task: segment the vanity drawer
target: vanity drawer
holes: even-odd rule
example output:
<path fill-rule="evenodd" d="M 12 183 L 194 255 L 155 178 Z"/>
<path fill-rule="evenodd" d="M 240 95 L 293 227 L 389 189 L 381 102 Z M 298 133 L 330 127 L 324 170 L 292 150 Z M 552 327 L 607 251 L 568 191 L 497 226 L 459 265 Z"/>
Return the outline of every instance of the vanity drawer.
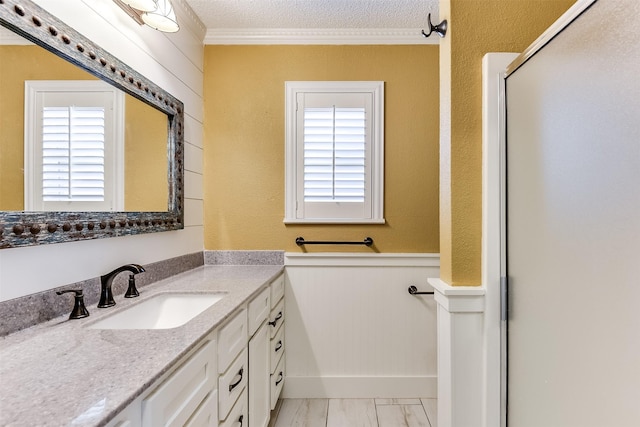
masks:
<path fill-rule="evenodd" d="M 279 330 L 284 321 L 284 299 L 282 299 L 271 312 L 269 317 L 270 335 L 271 338 L 274 338 L 276 334 Z"/>
<path fill-rule="evenodd" d="M 224 422 L 220 423 L 220 427 L 244 427 L 248 426 L 248 406 L 247 391 L 245 390 L 240 397 L 230 412 L 227 418 Z"/>
<path fill-rule="evenodd" d="M 248 335 L 252 336 L 262 324 L 269 315 L 270 309 L 270 290 L 268 286 L 255 298 L 248 304 Z"/>
<path fill-rule="evenodd" d="M 275 409 L 278 399 L 283 387 L 286 373 L 285 370 L 285 356 L 283 355 L 274 372 L 271 377 L 271 410 Z"/>
<path fill-rule="evenodd" d="M 285 344 L 284 337 L 284 328 L 280 328 L 275 337 L 271 339 L 270 346 L 270 359 L 271 373 L 273 374 L 276 368 L 278 362 L 283 354 L 285 349 L 284 344 Z"/>
<path fill-rule="evenodd" d="M 217 412 L 218 406 L 218 396 L 217 391 L 212 391 L 207 397 L 193 415 L 186 423 L 184 427 L 218 427 L 218 416 Z"/>
<path fill-rule="evenodd" d="M 228 366 L 247 345 L 247 319 L 246 310 L 242 309 L 235 317 L 219 330 L 218 335 L 218 372 L 222 374 L 226 371 Z"/>
<path fill-rule="evenodd" d="M 167 426 L 183 426 L 203 400 L 216 386 L 217 375 L 216 362 L 216 340 L 210 340 L 205 344 L 174 372 L 164 382 L 142 401 L 142 425 L 146 427 Z"/>
<path fill-rule="evenodd" d="M 248 354 L 245 349 L 236 360 L 231 365 L 227 371 L 219 377 L 219 386 L 218 390 L 219 398 L 219 418 L 221 421 L 227 418 L 230 410 L 238 398 L 246 387 L 248 375 Z"/>
<path fill-rule="evenodd" d="M 272 307 L 276 305 L 284 295 L 284 273 L 277 277 L 270 285 L 271 293 L 271 301 Z"/>

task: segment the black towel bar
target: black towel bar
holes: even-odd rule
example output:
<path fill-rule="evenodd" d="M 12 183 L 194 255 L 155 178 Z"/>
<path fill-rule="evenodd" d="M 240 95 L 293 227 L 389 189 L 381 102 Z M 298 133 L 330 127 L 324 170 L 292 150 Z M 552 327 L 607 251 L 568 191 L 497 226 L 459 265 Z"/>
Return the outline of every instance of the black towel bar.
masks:
<path fill-rule="evenodd" d="M 418 291 L 416 286 L 412 285 L 411 284 L 408 289 L 409 294 L 414 295 L 420 295 L 424 294 L 433 295 L 434 293 L 433 291 L 429 292 L 420 291 L 422 292 L 420 292 Z"/>
<path fill-rule="evenodd" d="M 373 240 L 371 237 L 367 237 L 362 241 L 354 241 L 356 242 L 350 241 L 307 241 L 302 237 L 297 237 L 295 242 L 298 246 L 309 245 L 320 245 L 318 244 L 327 245 L 364 245 L 369 247 L 373 245 Z"/>

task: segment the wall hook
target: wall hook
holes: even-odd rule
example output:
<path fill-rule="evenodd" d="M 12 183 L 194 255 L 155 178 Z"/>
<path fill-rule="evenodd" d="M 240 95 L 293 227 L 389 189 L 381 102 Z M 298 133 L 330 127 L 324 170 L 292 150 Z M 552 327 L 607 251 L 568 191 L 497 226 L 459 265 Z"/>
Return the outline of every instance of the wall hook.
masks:
<path fill-rule="evenodd" d="M 431 21 L 431 15 L 429 12 L 428 17 L 429 32 L 427 33 L 426 34 L 424 30 L 422 30 L 422 35 L 423 33 L 424 37 L 429 37 L 433 32 L 437 33 L 442 39 L 446 34 L 447 28 L 447 21 L 446 19 L 444 20 L 440 23 L 438 25 L 434 26 Z"/>

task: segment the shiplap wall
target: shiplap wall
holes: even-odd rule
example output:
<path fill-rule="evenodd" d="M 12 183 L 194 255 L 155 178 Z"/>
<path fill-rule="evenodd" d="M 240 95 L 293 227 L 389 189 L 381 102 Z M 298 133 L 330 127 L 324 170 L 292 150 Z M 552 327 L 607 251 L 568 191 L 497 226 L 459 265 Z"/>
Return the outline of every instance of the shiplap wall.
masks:
<path fill-rule="evenodd" d="M 432 295 L 412 296 L 406 290 L 412 284 L 425 291 L 432 290 L 427 283 L 427 277 L 439 277 L 439 256 L 429 254 L 287 254 L 285 258 L 286 270 L 285 295 L 285 328 L 287 363 L 287 374 L 283 395 L 288 398 L 409 397 L 436 397 L 436 306 Z"/>
<path fill-rule="evenodd" d="M 203 76 L 203 41 L 205 30 L 181 0 L 174 2 L 181 28 L 179 32 L 172 34 L 161 33 L 146 26 L 139 26 L 110 0 L 35 0 L 38 4 L 85 35 L 182 101 L 185 106 L 185 229 L 178 231 L 22 248 L 0 250 L 0 302 L 98 276 L 122 264 L 133 262 L 144 264 L 203 250 L 202 152 L 203 126 L 203 103 L 202 98 Z"/>

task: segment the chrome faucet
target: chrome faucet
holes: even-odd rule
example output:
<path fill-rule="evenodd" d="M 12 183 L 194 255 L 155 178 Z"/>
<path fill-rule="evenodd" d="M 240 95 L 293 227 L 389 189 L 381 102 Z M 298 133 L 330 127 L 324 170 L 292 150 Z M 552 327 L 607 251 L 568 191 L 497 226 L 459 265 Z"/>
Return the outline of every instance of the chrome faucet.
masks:
<path fill-rule="evenodd" d="M 105 275 L 101 276 L 101 293 L 100 300 L 97 307 L 101 308 L 110 307 L 116 304 L 113 298 L 112 289 L 112 281 L 118 274 L 124 271 L 129 271 L 133 273 L 129 278 L 129 287 L 124 296 L 127 298 L 137 297 L 139 294 L 135 286 L 135 280 L 134 275 L 146 271 L 143 267 L 137 264 L 128 264 L 120 267 Z"/>

